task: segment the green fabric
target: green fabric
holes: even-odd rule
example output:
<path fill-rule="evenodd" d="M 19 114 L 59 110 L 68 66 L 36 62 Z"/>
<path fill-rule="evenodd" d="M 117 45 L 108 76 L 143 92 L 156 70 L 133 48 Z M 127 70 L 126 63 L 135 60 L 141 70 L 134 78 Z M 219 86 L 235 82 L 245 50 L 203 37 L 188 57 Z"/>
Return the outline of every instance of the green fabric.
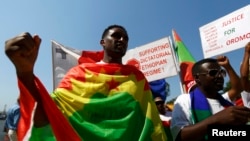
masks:
<path fill-rule="evenodd" d="M 104 96 L 101 94 L 97 94 L 92 97 L 89 102 L 91 104 L 86 104 L 83 109 L 79 110 L 72 115 L 69 119 L 70 122 L 79 135 L 86 140 L 103 140 L 103 138 L 108 137 L 107 141 L 108 140 L 114 140 L 125 141 L 129 139 L 135 141 L 139 139 L 143 128 L 144 124 L 147 124 L 148 128 L 153 128 L 153 123 L 148 118 L 145 122 L 145 116 L 141 110 L 138 102 L 134 101 L 134 98 L 130 95 L 126 93 L 120 93 L 119 95 L 115 95 L 102 101 L 96 100 Z M 153 130 L 148 130 L 145 134 L 150 141 L 150 136 L 153 132 Z M 114 109 L 111 111 L 107 111 L 107 109 Z M 139 129 L 134 131 L 134 128 Z M 134 126 L 127 126 L 129 125 L 136 125 Z M 116 106 L 118 108 L 112 108 Z M 81 115 L 81 117 L 78 116 Z"/>
<path fill-rule="evenodd" d="M 161 121 L 148 84 L 143 74 L 134 67 L 129 65 L 125 66 L 116 64 L 82 64 L 73 68 L 64 78 L 51 96 L 58 107 L 62 112 L 77 133 L 83 140 L 98 141 L 117 141 L 115 140 L 124 141 L 150 141 L 167 140 Z"/>
<path fill-rule="evenodd" d="M 168 141 L 173 141 L 173 139 L 170 127 L 165 127 L 164 125 L 164 130 L 166 134 L 166 135 L 168 138 L 167 137 Z"/>
<path fill-rule="evenodd" d="M 31 141 L 56 141 L 56 140 L 53 133 L 52 129 L 50 125 L 46 125 L 48 126 L 42 126 L 44 127 L 37 128 L 33 126 L 32 131 L 32 135 L 34 136 L 30 136 L 32 137 L 28 140 Z"/>

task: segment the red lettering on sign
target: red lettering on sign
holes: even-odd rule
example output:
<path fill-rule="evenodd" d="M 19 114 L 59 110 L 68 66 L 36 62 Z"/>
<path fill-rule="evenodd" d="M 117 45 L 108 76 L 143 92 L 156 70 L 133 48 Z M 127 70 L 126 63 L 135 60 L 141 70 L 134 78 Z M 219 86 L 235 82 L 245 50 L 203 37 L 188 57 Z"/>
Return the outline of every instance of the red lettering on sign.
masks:
<path fill-rule="evenodd" d="M 236 43 L 247 39 L 248 41 L 250 37 L 250 33 L 247 33 L 240 36 L 236 37 L 235 37 L 226 41 L 226 45 L 230 45 Z"/>
<path fill-rule="evenodd" d="M 238 15 L 230 19 L 229 19 L 226 21 L 222 23 L 222 27 L 228 26 L 229 25 L 244 18 L 244 14 L 242 13 Z"/>

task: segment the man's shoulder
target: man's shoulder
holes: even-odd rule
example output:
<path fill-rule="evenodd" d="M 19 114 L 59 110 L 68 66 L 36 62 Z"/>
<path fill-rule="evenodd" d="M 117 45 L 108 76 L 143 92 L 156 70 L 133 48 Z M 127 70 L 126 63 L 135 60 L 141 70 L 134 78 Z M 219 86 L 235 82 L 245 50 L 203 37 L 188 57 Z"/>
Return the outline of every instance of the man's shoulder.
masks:
<path fill-rule="evenodd" d="M 184 94 L 180 94 L 177 98 L 175 102 L 176 103 L 188 103 L 190 100 L 190 95 L 187 93 L 182 93 Z"/>
<path fill-rule="evenodd" d="M 20 109 L 20 105 L 18 104 L 13 104 L 9 109 L 9 110 L 13 110 Z"/>
<path fill-rule="evenodd" d="M 180 94 L 177 98 L 177 99 L 181 99 L 185 98 L 190 97 L 189 93 L 184 93 Z"/>

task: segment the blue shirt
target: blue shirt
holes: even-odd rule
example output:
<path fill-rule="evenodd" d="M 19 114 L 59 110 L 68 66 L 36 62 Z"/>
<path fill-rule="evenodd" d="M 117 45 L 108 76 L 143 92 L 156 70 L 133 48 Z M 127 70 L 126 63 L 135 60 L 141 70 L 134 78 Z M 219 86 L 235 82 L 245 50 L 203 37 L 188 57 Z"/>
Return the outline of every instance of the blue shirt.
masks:
<path fill-rule="evenodd" d="M 9 129 L 16 130 L 17 130 L 18 120 L 19 122 L 20 116 L 20 107 L 18 103 L 16 103 L 8 110 L 7 115 L 6 121 L 5 123 L 5 127 Z"/>

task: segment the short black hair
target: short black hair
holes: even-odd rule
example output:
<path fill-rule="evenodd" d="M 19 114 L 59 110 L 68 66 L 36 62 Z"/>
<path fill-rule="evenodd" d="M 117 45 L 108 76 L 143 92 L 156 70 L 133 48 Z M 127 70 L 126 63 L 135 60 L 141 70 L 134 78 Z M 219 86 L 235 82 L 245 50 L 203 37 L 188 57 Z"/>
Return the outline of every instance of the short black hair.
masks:
<path fill-rule="evenodd" d="M 195 63 L 192 68 L 192 75 L 194 76 L 198 73 L 200 73 L 201 65 L 205 63 L 217 63 L 217 59 L 211 58 L 206 58 L 201 60 L 200 60 Z"/>
<path fill-rule="evenodd" d="M 107 27 L 104 31 L 102 35 L 102 39 L 104 39 L 104 38 L 110 29 L 115 28 L 119 28 L 123 30 L 124 30 L 124 32 L 128 35 L 127 31 L 124 27 L 120 25 L 114 24 L 115 25 L 111 25 Z"/>

